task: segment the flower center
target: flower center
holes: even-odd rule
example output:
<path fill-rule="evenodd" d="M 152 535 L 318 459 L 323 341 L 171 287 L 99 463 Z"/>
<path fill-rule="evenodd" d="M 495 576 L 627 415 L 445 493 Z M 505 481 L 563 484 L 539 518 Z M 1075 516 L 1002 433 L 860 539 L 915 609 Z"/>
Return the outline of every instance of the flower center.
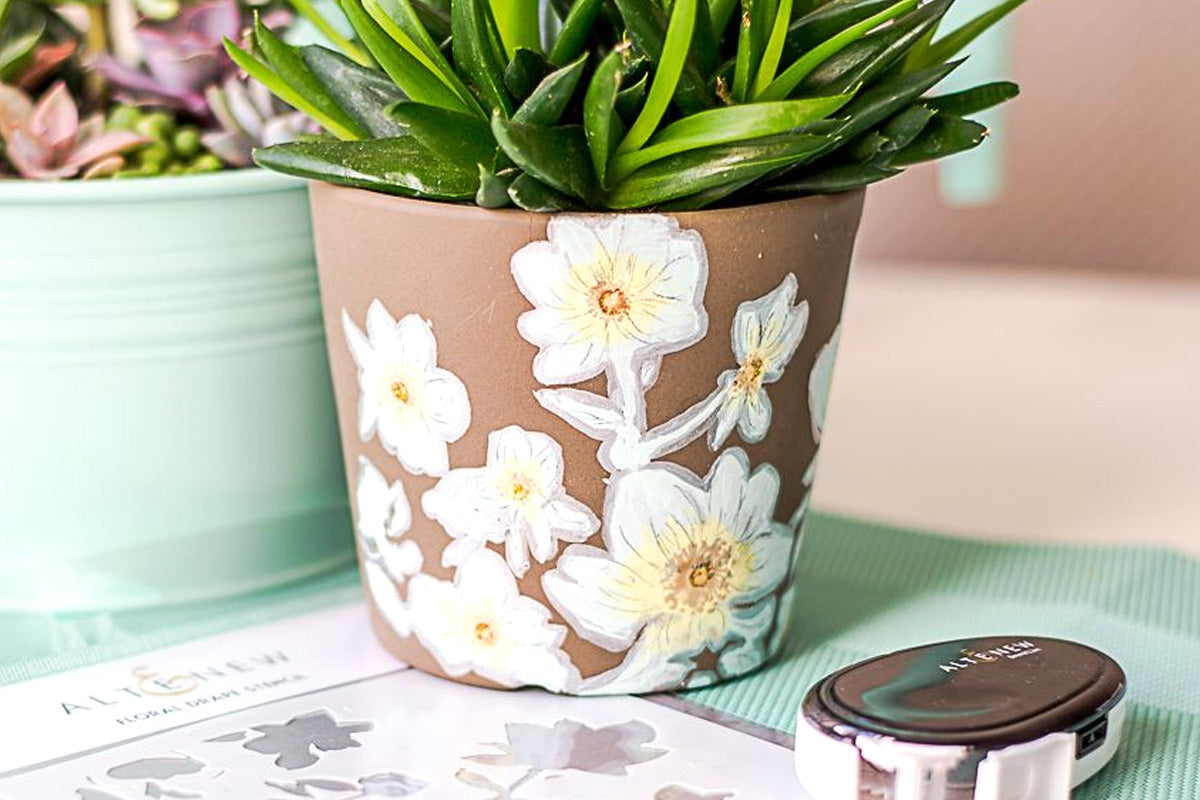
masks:
<path fill-rule="evenodd" d="M 495 632 L 491 625 L 486 622 L 479 622 L 474 628 L 474 634 L 477 641 L 484 645 L 490 646 L 495 643 L 497 637 Z"/>
<path fill-rule="evenodd" d="M 516 477 L 510 487 L 510 495 L 512 499 L 519 502 L 528 499 L 531 493 L 531 490 L 522 477 Z"/>
<path fill-rule="evenodd" d="M 677 554 L 665 577 L 665 599 L 667 606 L 673 609 L 697 612 L 709 612 L 725 600 L 730 592 L 733 561 L 734 557 L 732 542 L 726 537 L 715 537 L 692 542 Z"/>
<path fill-rule="evenodd" d="M 410 394 L 407 386 L 402 381 L 396 381 L 391 384 L 390 391 L 397 401 L 403 404 L 407 404 L 410 398 Z"/>
<path fill-rule="evenodd" d="M 627 315 L 630 309 L 630 302 L 624 290 L 619 287 L 608 285 L 600 285 L 595 290 L 595 302 L 602 315 L 609 317 L 615 317 Z"/>
<path fill-rule="evenodd" d="M 735 380 L 737 387 L 744 391 L 756 390 L 760 387 L 767 363 L 761 354 L 755 352 L 750 354 L 746 361 L 739 370 Z"/>

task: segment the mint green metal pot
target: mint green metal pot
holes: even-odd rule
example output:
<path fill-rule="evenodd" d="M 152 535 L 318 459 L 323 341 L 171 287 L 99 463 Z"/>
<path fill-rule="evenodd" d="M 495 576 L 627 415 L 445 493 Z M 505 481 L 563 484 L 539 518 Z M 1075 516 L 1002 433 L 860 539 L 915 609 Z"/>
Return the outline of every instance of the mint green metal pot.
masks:
<path fill-rule="evenodd" d="M 0 609 L 83 610 L 126 608 L 201 599 L 258 589 L 330 569 L 354 557 L 337 428 L 324 345 L 305 184 L 256 169 L 202 176 L 64 183 L 0 181 Z"/>

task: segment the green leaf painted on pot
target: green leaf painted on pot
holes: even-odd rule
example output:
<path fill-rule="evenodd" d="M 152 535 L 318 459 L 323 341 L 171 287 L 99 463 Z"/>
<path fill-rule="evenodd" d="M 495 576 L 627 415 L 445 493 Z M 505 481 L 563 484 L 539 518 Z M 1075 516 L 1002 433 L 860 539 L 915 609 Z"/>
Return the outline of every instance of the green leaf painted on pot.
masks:
<path fill-rule="evenodd" d="M 959 116 L 966 116 L 984 111 L 1018 96 L 1020 90 L 1016 83 L 1004 81 L 986 84 L 961 91 L 926 99 L 925 104 L 935 110 Z"/>
<path fill-rule="evenodd" d="M 299 141 L 255 150 L 255 162 L 260 166 L 290 175 L 342 185 L 432 200 L 465 201 L 473 199 L 479 186 L 478 172 L 474 168 L 467 170 L 437 157 L 411 136 L 348 142 L 321 141 Z"/>
<path fill-rule="evenodd" d="M 543 127 L 510 121 L 497 114 L 492 118 L 492 132 L 504 152 L 524 171 L 555 190 L 589 204 L 597 197 L 597 181 L 592 166 L 586 137 L 582 126 Z"/>
<path fill-rule="evenodd" d="M 403 98 L 403 94 L 386 75 L 375 69 L 363 67 L 341 54 L 319 45 L 307 45 L 298 50 L 306 65 L 327 90 L 337 104 L 374 138 L 387 138 L 403 135 L 403 130 L 387 113 L 387 108 Z"/>
<path fill-rule="evenodd" d="M 488 124 L 475 116 L 410 101 L 402 101 L 389 108 L 389 114 L 426 148 L 435 155 L 449 163 L 454 163 L 465 169 L 473 169 L 480 165 L 488 165 L 493 162 L 497 146 Z"/>
<path fill-rule="evenodd" d="M 587 64 L 587 56 L 583 55 L 570 64 L 552 72 L 543 79 L 517 110 L 513 117 L 514 121 L 529 124 L 551 126 L 559 122 L 574 94 Z"/>

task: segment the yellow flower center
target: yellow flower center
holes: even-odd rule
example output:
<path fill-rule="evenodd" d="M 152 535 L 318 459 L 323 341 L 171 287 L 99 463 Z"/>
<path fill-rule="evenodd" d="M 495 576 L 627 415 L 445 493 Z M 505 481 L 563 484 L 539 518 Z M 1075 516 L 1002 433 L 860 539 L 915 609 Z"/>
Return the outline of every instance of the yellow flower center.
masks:
<path fill-rule="evenodd" d="M 750 354 L 738 372 L 735 381 L 736 386 L 744 392 L 755 391 L 761 387 L 762 380 L 766 367 L 766 361 L 761 354 L 755 352 Z"/>
<path fill-rule="evenodd" d="M 735 556 L 733 543 L 726 537 L 694 541 L 682 549 L 675 557 L 666 577 L 665 595 L 666 603 L 672 609 L 704 612 L 711 611 L 728 596 L 731 586 Z"/>
<path fill-rule="evenodd" d="M 616 317 L 628 315 L 630 309 L 630 302 L 628 296 L 622 288 L 610 285 L 599 285 L 594 290 L 596 304 L 603 315 L 607 317 Z"/>
<path fill-rule="evenodd" d="M 477 641 L 484 645 L 490 646 L 495 643 L 497 637 L 495 632 L 491 625 L 486 622 L 479 622 L 474 628 L 474 634 Z"/>
<path fill-rule="evenodd" d="M 511 499 L 519 502 L 528 499 L 531 493 L 531 489 L 526 483 L 523 478 L 518 477 L 513 480 L 510 489 L 510 493 Z"/>
<path fill-rule="evenodd" d="M 702 588 L 707 585 L 714 575 L 712 565 L 707 562 L 702 562 L 693 566 L 688 577 L 689 583 L 696 588 Z"/>
<path fill-rule="evenodd" d="M 390 389 L 391 393 L 400 403 L 405 404 L 409 403 L 410 396 L 408 388 L 402 381 L 396 381 L 391 384 Z"/>

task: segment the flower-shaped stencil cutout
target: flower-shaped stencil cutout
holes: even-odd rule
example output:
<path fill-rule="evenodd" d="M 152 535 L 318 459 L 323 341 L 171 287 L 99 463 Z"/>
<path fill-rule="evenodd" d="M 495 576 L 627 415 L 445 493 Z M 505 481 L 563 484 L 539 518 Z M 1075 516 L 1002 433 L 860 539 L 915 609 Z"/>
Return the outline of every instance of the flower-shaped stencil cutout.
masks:
<path fill-rule="evenodd" d="M 557 553 L 559 540 L 582 543 L 598 529 L 600 523 L 586 505 L 568 496 L 563 487 L 563 458 L 561 446 L 548 435 L 510 426 L 489 435 L 486 467 L 453 469 L 422 497 L 424 513 L 440 523 L 455 540 L 443 552 L 443 566 L 457 566 L 487 542 L 505 543 L 507 563 L 517 577 L 523 577 L 530 567 L 530 553 L 543 564 Z"/>
<path fill-rule="evenodd" d="M 713 451 L 719 450 L 736 426 L 743 441 L 754 444 L 765 438 L 771 422 L 772 408 L 765 386 L 779 380 L 796 351 L 805 331 L 809 315 L 807 300 L 794 305 L 798 284 L 795 274 L 789 274 L 777 288 L 762 298 L 742 303 L 737 310 L 732 327 L 732 347 L 739 369 L 726 371 L 718 380 L 722 397 L 714 428 L 710 431 L 709 444 Z"/>
<path fill-rule="evenodd" d="M 503 558 L 484 548 L 467 557 L 456 572 L 453 583 L 438 580 L 424 574 L 414 577 L 410 583 L 409 599 L 414 621 L 414 631 L 421 642 L 436 658 L 444 671 L 452 677 L 460 677 L 470 672 L 503 686 L 537 685 L 552 691 L 563 691 L 574 678 L 574 671 L 561 647 L 567 631 L 560 625 L 551 624 L 549 610 L 535 599 L 519 594 L 514 578 Z"/>
<path fill-rule="evenodd" d="M 721 453 L 705 481 L 674 465 L 659 464 L 614 478 L 603 535 L 607 551 L 588 545 L 573 545 L 559 558 L 555 570 L 543 576 L 543 586 L 550 600 L 580 636 L 614 653 L 630 648 L 623 665 L 590 681 L 584 692 L 620 693 L 677 687 L 692 669 L 692 657 L 705 650 L 720 651 L 727 643 L 741 643 L 722 651 L 718 663 L 725 675 L 746 671 L 745 656 L 765 657 L 764 637 L 774 616 L 774 592 L 786 575 L 793 531 L 773 519 L 780 483 L 775 469 L 767 464 L 751 472 L 745 452 L 735 448 Z"/>
<path fill-rule="evenodd" d="M 363 555 L 362 569 L 366 586 L 378 611 L 401 637 L 409 635 L 411 628 L 409 614 L 398 593 L 399 585 L 420 571 L 423 564 L 423 556 L 416 542 L 404 537 L 412 524 L 412 513 L 401 482 L 397 481 L 389 486 L 384 476 L 367 458 L 360 456 L 358 480 L 355 493 L 357 524 Z"/>
<path fill-rule="evenodd" d="M 646 389 L 656 374 L 657 361 L 663 354 L 680 350 L 701 339 L 708 326 L 702 300 L 707 278 L 707 259 L 702 239 L 693 231 L 681 231 L 675 221 L 661 215 L 582 216 L 566 215 L 552 218 L 548 225 L 548 241 L 530 243 L 512 257 L 512 271 L 518 287 L 535 308 L 519 317 L 520 335 L 540 349 L 532 367 L 536 379 L 545 385 L 574 384 L 595 376 L 617 364 Z"/>
<path fill-rule="evenodd" d="M 374 300 L 368 310 L 365 336 L 343 308 L 343 326 L 348 344 L 359 369 L 359 436 L 367 442 L 376 431 L 385 450 L 396 457 L 409 473 L 439 476 L 448 470 L 448 443 L 456 441 L 466 432 L 470 421 L 470 406 L 465 386 L 453 373 L 437 367 L 436 341 L 429 322 L 414 314 L 407 315 L 397 323 L 379 300 Z"/>
<path fill-rule="evenodd" d="M 646 746 L 656 738 L 656 731 L 647 723 L 636 720 L 594 728 L 571 719 L 562 719 L 550 727 L 527 723 L 511 723 L 506 726 L 507 743 L 494 745 L 500 753 L 466 756 L 467 760 L 486 765 L 520 765 L 536 771 L 572 770 L 601 775 L 624 776 L 630 767 L 656 759 L 666 754 L 666 750 Z"/>
<path fill-rule="evenodd" d="M 242 746 L 246 749 L 268 755 L 276 755 L 275 764 L 287 770 L 301 769 L 316 764 L 320 757 L 313 751 L 328 752 L 361 747 L 353 735 L 371 730 L 374 726 L 369 722 L 339 723 L 328 711 L 322 710 L 295 717 L 285 723 L 254 726 L 250 729 L 262 735 L 245 742 Z"/>

